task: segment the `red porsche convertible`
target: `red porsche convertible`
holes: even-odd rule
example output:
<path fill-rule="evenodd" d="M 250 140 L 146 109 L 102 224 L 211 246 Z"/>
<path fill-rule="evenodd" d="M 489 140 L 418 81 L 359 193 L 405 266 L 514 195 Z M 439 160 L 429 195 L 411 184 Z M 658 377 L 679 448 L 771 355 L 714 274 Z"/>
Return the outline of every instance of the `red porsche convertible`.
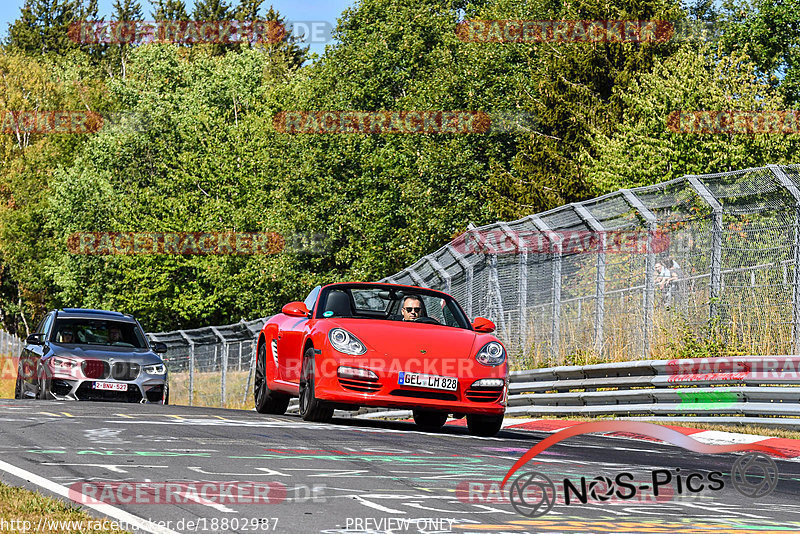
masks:
<path fill-rule="evenodd" d="M 495 325 L 487 319 L 477 318 L 472 324 L 454 298 L 442 292 L 417 287 L 378 283 L 338 283 L 315 288 L 304 302 L 291 302 L 266 323 L 259 336 L 254 391 L 256 408 L 260 413 L 283 414 L 292 396 L 299 396 L 300 415 L 308 421 L 328 421 L 336 409 L 355 410 L 362 406 L 412 409 L 416 424 L 427 431 L 442 428 L 450 413 L 458 418 L 466 416 L 469 432 L 487 437 L 496 434 L 501 427 L 507 401 L 508 373 L 506 349 L 493 334 Z"/>

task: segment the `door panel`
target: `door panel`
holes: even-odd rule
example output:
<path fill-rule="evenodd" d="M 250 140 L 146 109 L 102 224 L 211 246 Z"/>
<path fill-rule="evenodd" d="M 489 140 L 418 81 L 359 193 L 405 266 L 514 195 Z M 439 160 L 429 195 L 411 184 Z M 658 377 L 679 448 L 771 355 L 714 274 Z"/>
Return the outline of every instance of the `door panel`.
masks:
<path fill-rule="evenodd" d="M 306 326 L 309 320 L 306 318 L 288 318 L 281 326 L 277 343 L 281 375 L 283 379 L 294 382 L 299 382 L 302 359 L 302 345 Z"/>

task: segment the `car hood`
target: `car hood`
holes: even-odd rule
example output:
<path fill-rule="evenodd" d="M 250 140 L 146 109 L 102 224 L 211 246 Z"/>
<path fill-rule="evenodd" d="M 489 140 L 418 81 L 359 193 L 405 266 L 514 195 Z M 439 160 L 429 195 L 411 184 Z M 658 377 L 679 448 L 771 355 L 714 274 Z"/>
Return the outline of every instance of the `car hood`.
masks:
<path fill-rule="evenodd" d="M 337 320 L 330 326 L 343 328 L 356 336 L 371 349 L 382 355 L 396 355 L 400 353 L 410 356 L 422 354 L 432 357 L 467 357 L 472 356 L 477 335 L 474 331 L 458 328 L 398 321 L 386 321 L 367 319 L 355 319 L 351 320 Z"/>
<path fill-rule="evenodd" d="M 51 351 L 48 355 L 52 355 L 66 357 L 73 357 L 85 359 L 94 359 L 107 361 L 111 359 L 118 361 L 126 361 L 135 362 L 144 365 L 157 364 L 162 363 L 162 359 L 155 353 L 149 350 L 124 347 L 81 345 L 62 345 L 54 343 L 50 345 Z"/>

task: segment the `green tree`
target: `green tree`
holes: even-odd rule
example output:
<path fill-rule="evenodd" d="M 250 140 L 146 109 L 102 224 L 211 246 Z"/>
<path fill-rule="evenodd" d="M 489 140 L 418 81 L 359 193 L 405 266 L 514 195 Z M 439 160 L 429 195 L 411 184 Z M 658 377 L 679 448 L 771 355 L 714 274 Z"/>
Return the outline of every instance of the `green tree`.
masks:
<path fill-rule="evenodd" d="M 192 16 L 195 21 L 219 21 L 232 19 L 233 12 L 230 3 L 220 0 L 197 0 L 194 5 Z"/>
<path fill-rule="evenodd" d="M 522 138 L 519 151 L 507 161 L 497 161 L 490 176 L 490 199 L 492 208 L 500 220 L 514 218 L 594 196 L 598 191 L 580 163 L 585 154 L 590 157 L 594 150 L 591 131 L 610 133 L 616 129 L 624 111 L 623 96 L 630 91 L 630 83 L 639 72 L 648 72 L 656 58 L 670 56 L 677 46 L 670 42 L 639 43 L 633 42 L 578 43 L 539 43 L 520 45 L 480 43 L 469 46 L 495 49 L 493 53 L 508 58 L 501 64 L 506 65 L 512 60 L 520 66 L 507 73 L 504 83 L 516 96 L 514 105 L 536 116 L 538 124 L 535 130 Z M 564 5 L 538 1 L 493 3 L 473 16 L 480 19 L 611 20 L 680 20 L 685 16 L 678 3 L 670 0 L 657 0 L 648 2 L 608 2 L 594 1 Z M 477 52 L 488 57 L 490 52 Z"/>
<path fill-rule="evenodd" d="M 25 0 L 20 16 L 9 28 L 7 43 L 10 49 L 25 52 L 31 54 L 61 54 L 67 51 L 79 48 L 80 44 L 70 38 L 69 31 L 71 24 L 76 22 L 97 20 L 97 0 L 34 0 Z"/>
<path fill-rule="evenodd" d="M 672 57 L 657 61 L 652 71 L 639 75 L 626 92 L 620 95 L 626 107 L 620 127 L 610 135 L 594 129 L 595 156 L 585 160 L 588 175 L 602 193 L 622 188 L 654 184 L 689 174 L 707 174 L 759 166 L 769 163 L 792 163 L 797 157 L 798 135 L 766 134 L 703 134 L 677 133 L 667 129 L 667 116 L 676 110 L 783 110 L 785 105 L 780 94 L 756 75 L 754 66 L 742 53 L 713 59 L 714 53 L 686 45 Z"/>
<path fill-rule="evenodd" d="M 187 11 L 185 2 L 181 0 L 156 0 L 158 1 L 153 3 L 155 10 L 151 12 L 153 18 L 157 21 L 178 21 L 189 20 L 189 16 Z"/>
<path fill-rule="evenodd" d="M 726 52 L 743 51 L 753 60 L 761 74 L 774 86 L 780 87 L 786 101 L 790 105 L 800 104 L 800 0 L 727 0 L 723 2 L 724 24 L 724 32 L 722 39 Z"/>

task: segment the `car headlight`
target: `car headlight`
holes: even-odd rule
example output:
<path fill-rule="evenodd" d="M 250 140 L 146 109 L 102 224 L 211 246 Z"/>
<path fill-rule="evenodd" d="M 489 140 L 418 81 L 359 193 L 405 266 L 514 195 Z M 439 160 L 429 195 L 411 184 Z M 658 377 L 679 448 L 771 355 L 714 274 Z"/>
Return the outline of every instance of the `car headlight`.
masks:
<path fill-rule="evenodd" d="M 498 342 L 492 341 L 482 347 L 475 357 L 478 362 L 484 365 L 491 366 L 498 366 L 505 362 L 506 355 L 503 346 Z"/>
<path fill-rule="evenodd" d="M 69 371 L 79 366 L 79 362 L 71 359 L 59 357 L 52 357 L 51 360 L 53 367 L 57 369 Z"/>
<path fill-rule="evenodd" d="M 341 328 L 334 328 L 329 331 L 328 338 L 334 348 L 340 352 L 351 355 L 362 355 L 367 351 L 366 346 L 352 334 Z"/>
<path fill-rule="evenodd" d="M 153 375 L 162 375 L 166 374 L 166 368 L 164 364 L 155 364 L 153 365 L 148 365 L 143 367 L 145 373 Z"/>

